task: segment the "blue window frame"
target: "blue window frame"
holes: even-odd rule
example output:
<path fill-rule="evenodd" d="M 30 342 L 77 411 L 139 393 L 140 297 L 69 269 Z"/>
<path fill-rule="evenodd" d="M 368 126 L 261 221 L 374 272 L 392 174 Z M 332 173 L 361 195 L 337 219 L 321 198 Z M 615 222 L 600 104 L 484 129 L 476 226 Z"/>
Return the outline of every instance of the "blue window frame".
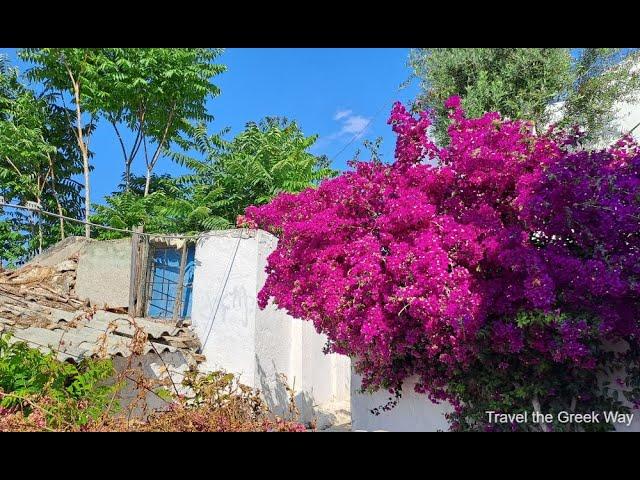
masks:
<path fill-rule="evenodd" d="M 155 247 L 151 249 L 150 283 L 148 293 L 147 316 L 154 318 L 172 318 L 178 291 L 181 257 L 181 249 L 173 247 Z M 183 285 L 181 310 L 179 314 L 180 319 L 190 318 L 191 312 L 193 279 L 195 263 L 195 244 L 187 247 L 187 258 Z"/>

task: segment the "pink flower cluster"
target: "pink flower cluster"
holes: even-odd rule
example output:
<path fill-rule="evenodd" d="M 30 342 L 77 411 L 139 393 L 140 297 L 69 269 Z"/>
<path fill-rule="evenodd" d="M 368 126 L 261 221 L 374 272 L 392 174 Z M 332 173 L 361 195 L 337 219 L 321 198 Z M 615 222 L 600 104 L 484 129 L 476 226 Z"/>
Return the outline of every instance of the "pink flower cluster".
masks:
<path fill-rule="evenodd" d="M 422 379 L 418 388 L 435 400 L 451 398 L 446 389 L 449 380 L 489 352 L 497 355 L 496 368 L 505 368 L 514 359 L 526 362 L 551 361 L 573 368 L 593 369 L 602 352 L 593 346 L 604 340 L 638 342 L 640 293 L 640 148 L 628 138 L 607 149 L 596 151 L 574 151 L 572 139 L 552 132 L 537 136 L 527 122 L 502 119 L 496 112 L 474 119 L 466 118 L 457 97 L 446 102 L 452 120 L 449 146 L 439 149 L 428 137 L 429 116 L 424 112 L 414 116 L 398 103 L 394 105 L 389 122 L 397 136 L 394 164 L 353 162 L 353 170 L 297 194 L 281 194 L 268 205 L 248 208 L 241 223 L 255 225 L 279 235 L 279 247 L 268 257 L 268 278 L 258 297 L 263 309 L 270 299 L 294 316 L 311 322 L 330 339 L 330 351 L 351 355 L 368 388 L 398 388 L 408 376 L 417 375 Z M 520 312 L 539 312 L 554 320 L 518 326 L 516 318 Z"/>

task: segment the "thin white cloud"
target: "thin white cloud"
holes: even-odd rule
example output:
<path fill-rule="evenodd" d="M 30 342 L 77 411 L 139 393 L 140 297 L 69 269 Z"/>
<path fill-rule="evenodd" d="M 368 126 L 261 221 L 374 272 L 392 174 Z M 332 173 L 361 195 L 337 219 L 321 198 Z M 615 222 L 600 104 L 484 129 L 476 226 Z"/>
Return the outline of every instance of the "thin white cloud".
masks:
<path fill-rule="evenodd" d="M 364 131 L 369 124 L 371 118 L 366 118 L 360 115 L 350 115 L 345 118 L 340 134 L 356 134 L 360 137 L 364 132 Z"/>
<path fill-rule="evenodd" d="M 334 120 L 338 121 L 345 117 L 349 116 L 352 112 L 352 110 L 340 110 L 335 114 L 334 119 Z"/>
<path fill-rule="evenodd" d="M 361 115 L 353 114 L 353 110 L 339 110 L 334 116 L 334 120 L 341 124 L 341 129 L 325 137 L 325 140 L 332 141 L 347 135 L 355 135 L 357 139 L 363 136 L 372 118 L 365 117 Z"/>

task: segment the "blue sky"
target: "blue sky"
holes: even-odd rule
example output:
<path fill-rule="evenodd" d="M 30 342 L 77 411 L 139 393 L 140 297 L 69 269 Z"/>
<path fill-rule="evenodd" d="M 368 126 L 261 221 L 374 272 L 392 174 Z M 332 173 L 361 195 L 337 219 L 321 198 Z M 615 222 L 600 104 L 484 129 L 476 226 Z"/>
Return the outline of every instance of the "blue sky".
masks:
<path fill-rule="evenodd" d="M 230 127 L 230 137 L 240 132 L 248 121 L 257 121 L 266 116 L 283 116 L 296 121 L 306 135 L 319 134 L 319 139 L 312 149 L 313 154 L 326 154 L 333 162 L 334 168 L 343 169 L 358 148 L 362 149 L 362 140 L 383 136 L 382 151 L 384 161 L 393 158 L 394 136 L 386 122 L 393 101 L 398 100 L 409 103 L 418 92 L 417 81 L 401 90 L 397 88 L 411 76 L 407 63 L 409 49 L 225 49 L 218 61 L 228 66 L 227 72 L 215 78 L 214 82 L 221 88 L 221 95 L 209 101 L 208 110 L 215 118 L 210 127 L 211 132 Z M 100 124 L 93 136 L 90 147 L 94 152 L 92 182 L 92 202 L 102 203 L 102 198 L 116 189 L 123 169 L 120 148 L 110 126 Z M 183 171 L 167 159 L 162 159 L 156 168 L 156 172 L 179 174 Z M 26 66 L 16 57 L 16 50 L 3 48 L 0 52 L 6 54 L 23 72 Z M 144 160 L 137 158 L 133 170 L 141 174 L 144 170 Z M 341 153 L 336 155 L 366 125 L 366 130 Z"/>

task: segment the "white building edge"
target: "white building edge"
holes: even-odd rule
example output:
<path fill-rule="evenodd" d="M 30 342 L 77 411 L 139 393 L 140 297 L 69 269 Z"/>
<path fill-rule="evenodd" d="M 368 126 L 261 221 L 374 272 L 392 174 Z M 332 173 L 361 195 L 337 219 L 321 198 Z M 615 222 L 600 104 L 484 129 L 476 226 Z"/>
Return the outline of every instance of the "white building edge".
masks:
<path fill-rule="evenodd" d="M 266 279 L 265 269 L 267 257 L 276 247 L 277 238 L 262 230 L 228 230 L 208 233 L 197 241 L 193 290 L 192 324 L 202 344 L 202 351 L 206 359 L 199 369 L 207 371 L 222 369 L 237 374 L 242 383 L 261 390 L 267 404 L 274 413 L 287 417 L 289 413 L 289 394 L 286 385 L 293 390 L 301 421 L 314 423 L 320 428 L 348 421 L 350 397 L 350 361 L 348 357 L 335 354 L 326 355 L 322 352 L 327 338 L 317 333 L 311 323 L 295 319 L 271 304 L 264 311 L 258 308 L 256 298 Z"/>

